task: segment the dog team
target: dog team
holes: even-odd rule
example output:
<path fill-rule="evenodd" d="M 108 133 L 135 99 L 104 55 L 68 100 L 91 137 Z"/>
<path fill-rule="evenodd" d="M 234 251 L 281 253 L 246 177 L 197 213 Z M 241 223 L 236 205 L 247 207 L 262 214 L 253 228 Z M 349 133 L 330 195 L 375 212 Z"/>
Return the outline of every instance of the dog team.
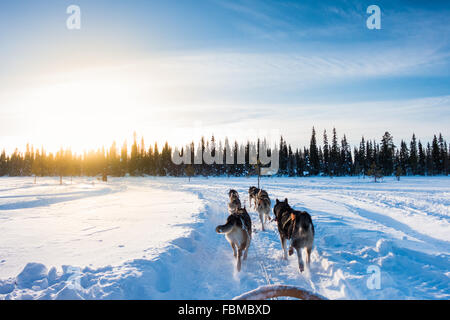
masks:
<path fill-rule="evenodd" d="M 273 209 L 278 228 L 283 254 L 283 259 L 287 260 L 288 254 L 292 255 L 296 250 L 300 272 L 304 272 L 304 265 L 302 259 L 302 249 L 306 247 L 306 263 L 309 265 L 315 232 L 311 217 L 307 212 L 295 210 L 288 205 L 288 198 L 283 201 L 276 199 L 276 203 Z M 216 231 L 218 233 L 225 234 L 226 239 L 230 244 L 237 262 L 237 270 L 241 271 L 241 259 L 246 260 L 251 240 L 252 232 L 252 221 L 245 207 L 242 208 L 238 192 L 232 189 L 228 192 L 229 200 L 228 207 L 229 215 L 225 224 L 217 226 Z M 264 225 L 267 221 L 271 221 L 270 213 L 271 201 L 268 194 L 265 190 L 252 186 L 248 190 L 250 209 L 254 203 L 254 208 L 258 212 L 262 227 L 262 231 L 265 231 Z M 289 249 L 287 249 L 286 243 L 289 239 Z"/>

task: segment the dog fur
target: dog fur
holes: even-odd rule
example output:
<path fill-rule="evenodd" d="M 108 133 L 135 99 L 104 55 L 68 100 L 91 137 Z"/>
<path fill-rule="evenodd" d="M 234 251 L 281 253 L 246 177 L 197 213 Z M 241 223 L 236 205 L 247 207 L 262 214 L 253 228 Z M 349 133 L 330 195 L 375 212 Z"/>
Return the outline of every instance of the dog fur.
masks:
<path fill-rule="evenodd" d="M 229 199 L 230 200 L 228 204 L 228 210 L 230 214 L 234 213 L 237 210 L 241 208 L 241 204 L 238 192 L 236 190 L 232 189 L 230 189 L 228 193 Z"/>
<path fill-rule="evenodd" d="M 256 209 L 256 198 L 260 189 L 254 186 L 251 186 L 249 189 L 248 194 L 249 192 L 249 206 L 251 209 L 252 205 L 252 199 L 253 201 Z"/>
<path fill-rule="evenodd" d="M 228 216 L 227 221 L 224 225 L 220 225 L 216 227 L 216 232 L 220 234 L 225 234 L 226 239 L 230 244 L 233 250 L 234 257 L 237 259 L 237 263 L 236 267 L 239 272 L 241 269 L 241 259 L 243 255 L 243 260 L 246 260 L 251 240 L 252 230 L 251 221 L 250 217 L 245 208 L 239 208 L 233 213 Z"/>
<path fill-rule="evenodd" d="M 295 249 L 297 253 L 298 261 L 300 272 L 304 272 L 304 265 L 302 260 L 301 251 L 305 247 L 307 252 L 306 262 L 309 266 L 310 260 L 310 255 L 312 250 L 315 232 L 311 217 L 306 211 L 298 211 L 291 208 L 288 203 L 287 197 L 283 202 L 276 199 L 276 203 L 273 210 L 276 218 L 283 252 L 283 258 L 287 260 L 286 240 L 290 241 L 289 255 L 293 255 L 293 250 Z"/>
<path fill-rule="evenodd" d="M 262 231 L 265 231 L 264 225 L 267 220 L 271 221 L 270 214 L 271 202 L 267 192 L 266 191 L 261 189 L 258 193 L 256 199 L 256 211 L 258 212 L 260 219 L 262 227 Z"/>

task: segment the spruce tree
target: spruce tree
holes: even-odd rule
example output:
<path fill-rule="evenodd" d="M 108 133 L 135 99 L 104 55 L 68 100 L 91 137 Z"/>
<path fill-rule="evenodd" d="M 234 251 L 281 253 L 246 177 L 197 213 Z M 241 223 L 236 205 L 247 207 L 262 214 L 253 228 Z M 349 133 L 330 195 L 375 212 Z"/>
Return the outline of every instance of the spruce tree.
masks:
<path fill-rule="evenodd" d="M 0 156 L 0 176 L 4 176 L 7 175 L 8 171 L 8 166 L 6 152 L 4 148 Z"/>
<path fill-rule="evenodd" d="M 439 170 L 439 174 L 442 174 L 446 175 L 448 170 L 448 162 L 447 147 L 446 142 L 445 142 L 441 133 L 439 133 L 438 143 L 439 145 L 439 163 L 440 165 Z"/>
<path fill-rule="evenodd" d="M 311 169 L 310 174 L 312 175 L 316 175 L 318 174 L 320 170 L 320 166 L 318 150 L 316 140 L 316 135 L 314 127 L 312 129 L 312 133 L 310 143 L 309 155 L 310 157 L 310 167 L 311 165 L 310 171 Z"/>
<path fill-rule="evenodd" d="M 330 149 L 327 135 L 326 130 L 324 130 L 323 137 L 323 172 L 325 175 L 329 175 L 329 171 L 330 171 L 329 167 Z"/>
<path fill-rule="evenodd" d="M 394 169 L 393 164 L 394 156 L 394 152 L 395 146 L 393 142 L 393 138 L 390 134 L 390 133 L 386 131 L 382 138 L 381 142 L 380 157 L 380 162 L 383 172 L 384 175 L 387 176 L 392 175 Z"/>
<path fill-rule="evenodd" d="M 420 140 L 419 139 L 418 146 L 418 159 L 417 174 L 421 175 L 425 175 L 426 173 L 426 155 L 424 149 Z"/>
<path fill-rule="evenodd" d="M 127 141 L 125 140 L 123 144 L 121 149 L 120 164 L 120 176 L 124 176 L 128 171 L 128 152 Z"/>
<path fill-rule="evenodd" d="M 402 139 L 401 141 L 399 153 L 399 160 L 398 158 L 400 169 L 401 167 L 401 174 L 405 174 L 406 175 L 409 173 L 411 173 L 411 170 L 409 166 L 409 151 L 407 147 L 407 145 Z"/>
<path fill-rule="evenodd" d="M 418 154 L 417 143 L 416 138 L 414 133 L 413 135 L 410 144 L 409 162 L 409 166 L 411 170 L 411 174 L 414 175 L 420 174 L 418 172 Z"/>
<path fill-rule="evenodd" d="M 136 136 L 136 133 L 134 133 L 133 136 L 133 143 L 131 147 L 131 152 L 129 161 L 128 166 L 128 171 L 131 176 L 135 176 L 137 175 L 138 161 L 138 148 Z"/>
<path fill-rule="evenodd" d="M 364 137 L 363 135 L 362 137 L 359 148 L 359 162 L 361 167 L 361 171 L 363 175 L 367 175 L 368 165 L 366 157 L 366 147 Z"/>
<path fill-rule="evenodd" d="M 427 143 L 426 154 L 426 174 L 429 175 L 433 175 L 434 173 L 434 163 L 432 155 L 431 146 L 429 142 Z"/>
<path fill-rule="evenodd" d="M 434 135 L 432 143 L 431 151 L 431 155 L 433 164 L 432 175 L 435 175 L 441 173 L 442 169 L 441 154 L 437 137 Z"/>
<path fill-rule="evenodd" d="M 333 128 L 333 136 L 329 163 L 330 171 L 330 175 L 333 176 L 337 175 L 338 173 L 339 156 L 340 152 L 337 137 L 337 133 L 335 128 Z"/>

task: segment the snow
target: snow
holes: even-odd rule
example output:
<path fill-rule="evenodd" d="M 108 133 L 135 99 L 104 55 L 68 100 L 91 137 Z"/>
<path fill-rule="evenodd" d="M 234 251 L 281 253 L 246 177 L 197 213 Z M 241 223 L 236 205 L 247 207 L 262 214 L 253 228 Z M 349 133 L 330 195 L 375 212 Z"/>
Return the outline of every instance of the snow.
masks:
<path fill-rule="evenodd" d="M 256 178 L 192 178 L 190 183 L 186 178 L 112 178 L 106 183 L 90 178 L 76 178 L 59 186 L 59 178 L 38 178 L 38 183 L 33 185 L 33 178 L 0 178 L 0 299 L 229 299 L 266 285 L 292 285 L 329 299 L 450 299 L 450 177 L 407 177 L 397 181 L 393 178 L 385 178 L 380 184 L 358 177 L 330 178 L 262 178 L 262 185 L 269 193 L 273 205 L 276 198 L 283 199 L 287 197 L 294 208 L 307 211 L 311 214 L 316 231 L 315 244 L 310 268 L 300 275 L 295 255 L 281 261 L 282 252 L 275 223 L 269 223 L 263 233 L 256 211 L 250 210 L 254 230 L 248 260 L 243 262 L 242 272 L 236 272 L 231 249 L 224 236 L 215 233 L 215 227 L 225 222 L 227 215 L 227 191 L 233 187 L 248 204 L 247 188 L 255 183 Z M 370 289 L 367 284 L 371 274 L 367 269 L 376 265 L 381 272 L 380 289 Z"/>

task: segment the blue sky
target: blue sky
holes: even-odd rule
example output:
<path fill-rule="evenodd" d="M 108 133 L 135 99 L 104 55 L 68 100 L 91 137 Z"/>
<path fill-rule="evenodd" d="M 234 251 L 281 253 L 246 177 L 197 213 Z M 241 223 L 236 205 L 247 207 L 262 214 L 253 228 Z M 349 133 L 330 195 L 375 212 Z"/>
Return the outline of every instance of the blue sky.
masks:
<path fill-rule="evenodd" d="M 163 1 L 17 1 L 0 5 L 0 147 L 22 146 L 27 142 L 52 148 L 69 145 L 79 150 L 129 138 L 135 130 L 147 139 L 182 144 L 203 134 L 242 139 L 266 134 L 276 140 L 281 133 L 296 147 L 308 143 L 312 125 L 319 131 L 336 127 L 340 134 L 346 133 L 351 142 L 357 143 L 362 135 L 379 140 L 386 129 L 392 133 L 396 141 L 409 138 L 414 131 L 422 140 L 429 140 L 436 131 L 449 136 L 450 110 L 450 5 L 447 1 L 251 1 L 200 0 Z M 68 16 L 65 11 L 70 3 L 81 7 L 81 30 L 67 30 L 65 22 Z M 373 3 L 381 7 L 381 30 L 370 30 L 366 28 L 367 7 Z"/>

